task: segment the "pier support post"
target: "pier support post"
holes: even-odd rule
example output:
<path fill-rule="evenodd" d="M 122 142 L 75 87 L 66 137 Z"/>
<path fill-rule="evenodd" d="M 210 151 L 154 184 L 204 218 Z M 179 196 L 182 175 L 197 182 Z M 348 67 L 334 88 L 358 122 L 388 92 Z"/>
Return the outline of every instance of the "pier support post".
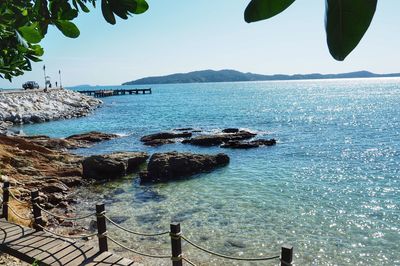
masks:
<path fill-rule="evenodd" d="M 172 264 L 174 266 L 182 266 L 182 257 L 181 238 L 181 233 L 180 224 L 178 223 L 174 223 L 170 224 L 170 232 L 171 242 L 172 258 L 171 256 Z"/>
<path fill-rule="evenodd" d="M 283 245 L 281 249 L 281 266 L 290 266 L 292 265 L 293 257 L 293 247 L 289 245 Z"/>
<path fill-rule="evenodd" d="M 39 203 L 39 191 L 37 190 L 33 190 L 35 191 L 31 191 L 31 201 L 33 210 L 34 222 L 33 226 L 36 231 L 43 231 L 43 228 L 42 228 L 44 225 L 41 213 L 41 211 L 38 205 Z"/>
<path fill-rule="evenodd" d="M 108 251 L 107 234 L 105 212 L 105 205 L 103 204 L 96 204 L 96 211 L 97 223 L 98 235 L 99 249 L 100 253 Z"/>
<path fill-rule="evenodd" d="M 6 180 L 3 184 L 3 202 L 2 217 L 8 220 L 8 209 L 9 195 L 9 187 L 10 183 L 7 181 Z"/>

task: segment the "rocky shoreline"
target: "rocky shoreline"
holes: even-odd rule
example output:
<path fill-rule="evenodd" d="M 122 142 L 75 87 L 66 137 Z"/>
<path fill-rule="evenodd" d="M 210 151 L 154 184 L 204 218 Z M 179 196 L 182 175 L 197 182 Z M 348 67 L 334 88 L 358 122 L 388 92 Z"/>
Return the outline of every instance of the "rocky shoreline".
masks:
<path fill-rule="evenodd" d="M 7 130 L 14 125 L 45 122 L 53 120 L 64 119 L 86 116 L 103 103 L 100 100 L 84 95 L 80 93 L 65 89 L 50 89 L 45 92 L 44 90 L 37 90 L 6 92 L 0 92 L 0 134 L 9 134 L 11 133 Z"/>

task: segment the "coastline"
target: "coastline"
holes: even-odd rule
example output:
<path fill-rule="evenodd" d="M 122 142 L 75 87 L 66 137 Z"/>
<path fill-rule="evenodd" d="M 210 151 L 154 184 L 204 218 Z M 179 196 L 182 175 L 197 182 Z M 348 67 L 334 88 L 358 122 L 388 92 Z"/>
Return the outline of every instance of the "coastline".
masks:
<path fill-rule="evenodd" d="M 0 92 L 0 135 L 8 134 L 12 134 L 8 129 L 15 125 L 46 122 L 54 120 L 75 118 L 85 116 L 92 112 L 95 109 L 101 106 L 102 101 L 70 90 L 59 88 L 61 89 L 49 89 L 45 92 L 44 90 L 36 90 Z"/>

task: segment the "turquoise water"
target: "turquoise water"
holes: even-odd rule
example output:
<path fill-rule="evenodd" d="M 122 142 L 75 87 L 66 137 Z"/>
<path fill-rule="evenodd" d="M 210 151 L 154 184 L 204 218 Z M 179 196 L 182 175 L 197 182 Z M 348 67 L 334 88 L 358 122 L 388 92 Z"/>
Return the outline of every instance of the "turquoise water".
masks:
<path fill-rule="evenodd" d="M 171 221 L 180 221 L 184 235 L 214 250 L 236 256 L 262 256 L 279 254 L 281 245 L 286 242 L 294 246 L 296 265 L 400 265 L 400 79 L 358 79 L 353 80 L 190 84 L 152 86 L 153 95 L 132 95 L 104 98 L 105 105 L 89 117 L 71 120 L 24 126 L 23 131 L 28 134 L 45 134 L 57 137 L 93 130 L 123 134 L 124 137 L 100 144 L 92 148 L 76 151 L 81 154 L 87 154 L 142 150 L 150 152 L 175 150 L 205 153 L 225 152 L 232 158 L 229 166 L 182 181 L 142 187 L 135 178 L 128 178 L 114 183 L 81 189 L 79 211 L 91 210 L 94 201 L 105 201 L 109 215 L 125 220 L 121 225 L 141 231 L 167 230 Z M 277 138 L 277 146 L 248 150 L 223 150 L 219 148 L 202 148 L 179 144 L 167 145 L 157 148 L 144 147 L 138 140 L 143 135 L 179 127 L 195 127 L 211 132 L 227 127 L 238 127 L 257 131 L 261 137 Z M 133 238 L 111 227 L 109 232 L 131 247 L 153 253 L 169 253 L 169 238 Z M 200 265 L 232 265 L 232 262 L 209 257 L 184 244 L 186 255 Z M 170 261 L 144 260 L 145 264 L 170 265 Z"/>

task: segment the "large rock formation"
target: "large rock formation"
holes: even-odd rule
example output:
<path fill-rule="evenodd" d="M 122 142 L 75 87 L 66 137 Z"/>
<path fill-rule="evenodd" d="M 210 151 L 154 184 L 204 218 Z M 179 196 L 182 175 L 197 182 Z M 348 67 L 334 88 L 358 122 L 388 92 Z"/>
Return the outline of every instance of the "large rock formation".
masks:
<path fill-rule="evenodd" d="M 127 175 L 137 170 L 139 166 L 145 162 L 149 157 L 147 153 L 141 152 L 125 152 L 121 153 L 116 153 L 105 155 L 94 155 L 86 158 L 82 161 L 83 173 L 83 177 L 98 180 L 112 179 L 116 179 Z"/>
<path fill-rule="evenodd" d="M 141 174 L 141 182 L 164 182 L 175 179 L 213 170 L 218 167 L 224 166 L 229 163 L 229 157 L 222 153 L 215 155 L 198 154 L 188 153 L 168 152 L 166 153 L 156 153 L 152 155 L 148 164 L 147 171 Z"/>
<path fill-rule="evenodd" d="M 74 187 L 82 183 L 82 178 L 81 157 L 47 148 L 42 146 L 27 139 L 19 137 L 14 137 L 0 136 L 0 167 L 1 171 L 0 178 L 0 182 L 9 181 L 14 194 L 25 201 L 30 201 L 30 191 L 38 189 L 40 192 L 40 202 L 45 204 L 46 208 L 61 207 L 68 206 L 69 200 L 68 195 L 73 191 Z M 48 198 L 51 198 L 56 192 L 58 200 L 52 203 L 48 203 Z M 30 209 L 25 207 L 23 215 L 29 214 Z M 15 201 L 11 203 L 15 207 L 22 208 Z M 18 219 L 14 216 L 13 219 Z"/>

